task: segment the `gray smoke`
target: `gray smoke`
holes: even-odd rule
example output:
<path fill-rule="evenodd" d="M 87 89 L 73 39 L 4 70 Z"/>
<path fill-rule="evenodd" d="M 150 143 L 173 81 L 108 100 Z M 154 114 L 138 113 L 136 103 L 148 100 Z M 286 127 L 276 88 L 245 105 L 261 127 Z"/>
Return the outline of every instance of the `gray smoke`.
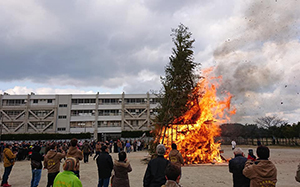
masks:
<path fill-rule="evenodd" d="M 277 113 L 283 110 L 282 104 L 294 105 L 295 99 L 300 100 L 299 95 L 293 99 L 282 102 L 287 98 L 293 97 L 293 94 L 297 94 L 299 88 L 298 81 L 294 79 L 296 75 L 291 75 L 291 72 L 295 72 L 295 69 L 289 70 L 293 67 L 299 68 L 299 62 L 300 56 L 296 51 L 300 50 L 299 40 L 300 16 L 300 1 L 295 0 L 285 1 L 254 1 L 246 8 L 243 21 L 240 24 L 242 31 L 236 36 L 231 37 L 214 50 L 214 57 L 217 64 L 214 74 L 223 76 L 223 81 L 221 86 L 221 90 L 227 90 L 235 96 L 233 103 L 236 104 L 239 110 L 235 119 L 238 121 L 245 117 L 254 118 L 258 116 L 263 116 L 268 113 Z M 250 112 L 249 107 L 257 107 L 256 113 Z M 293 93 L 287 91 L 287 84 L 294 89 Z M 286 97 L 278 95 L 285 92 Z"/>

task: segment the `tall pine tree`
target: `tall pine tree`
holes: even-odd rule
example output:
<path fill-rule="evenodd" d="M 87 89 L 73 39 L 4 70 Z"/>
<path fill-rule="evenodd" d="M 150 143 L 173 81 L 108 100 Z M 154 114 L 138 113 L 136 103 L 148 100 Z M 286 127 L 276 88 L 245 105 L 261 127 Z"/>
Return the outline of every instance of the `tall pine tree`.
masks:
<path fill-rule="evenodd" d="M 160 94 L 160 107 L 158 110 L 158 115 L 156 121 L 159 126 L 166 126 L 170 124 L 177 118 L 183 115 L 188 109 L 186 104 L 191 94 L 193 89 L 196 85 L 196 79 L 194 71 L 198 64 L 194 62 L 193 53 L 193 44 L 195 40 L 191 38 L 192 34 L 187 27 L 181 24 L 176 29 L 172 29 L 172 40 L 175 45 L 172 49 L 172 54 L 169 58 L 170 62 L 165 68 L 165 77 L 161 77 L 161 80 L 163 87 Z"/>

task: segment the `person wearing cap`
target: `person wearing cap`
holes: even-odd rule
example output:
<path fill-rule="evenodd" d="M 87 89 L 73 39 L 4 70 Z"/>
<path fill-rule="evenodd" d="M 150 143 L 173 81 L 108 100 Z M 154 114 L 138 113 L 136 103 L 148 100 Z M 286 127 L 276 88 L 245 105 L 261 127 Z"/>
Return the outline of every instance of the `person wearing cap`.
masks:
<path fill-rule="evenodd" d="M 54 180 L 53 187 L 82 187 L 82 184 L 78 177 L 73 172 L 76 167 L 77 163 L 77 161 L 76 159 L 72 157 L 68 157 L 63 165 L 63 169 L 64 171 L 60 173 L 56 176 Z"/>
<path fill-rule="evenodd" d="M 99 156 L 98 156 L 96 160 L 97 164 L 99 180 L 98 185 L 98 187 L 108 187 L 109 183 L 109 180 L 111 176 L 111 173 L 113 168 L 113 164 L 112 157 L 109 155 L 107 146 L 105 145 L 104 144 L 101 148 L 101 152 L 102 151 Z"/>
<path fill-rule="evenodd" d="M 229 162 L 229 172 L 233 174 L 233 186 L 236 187 L 249 187 L 250 185 L 250 180 L 246 177 L 243 175 L 243 171 L 245 164 L 247 160 L 244 156 L 243 150 L 241 148 L 237 147 L 238 148 L 235 148 L 233 153 L 234 153 L 235 158 L 231 159 Z"/>
<path fill-rule="evenodd" d="M 157 144 L 156 151 L 158 156 L 154 159 L 149 162 L 144 176 L 143 182 L 143 186 L 146 187 L 155 187 L 164 185 L 166 182 L 165 174 L 165 170 L 167 166 L 170 162 L 166 159 L 164 157 L 166 150 L 165 146 L 163 144 L 159 144 L 158 146 Z"/>
<path fill-rule="evenodd" d="M 258 146 L 256 151 L 258 158 L 254 163 L 252 160 L 247 160 L 245 167 L 243 170 L 243 174 L 248 178 L 250 179 L 250 187 L 263 186 L 276 186 L 277 178 L 277 170 L 274 164 L 270 161 L 268 159 L 270 155 L 270 151 L 268 147 L 261 145 L 262 146 Z"/>
<path fill-rule="evenodd" d="M 11 144 L 7 144 L 5 149 L 3 151 L 3 157 L 4 169 L 5 167 L 4 172 L 2 177 L 2 181 L 1 186 L 5 187 L 9 187 L 12 186 L 8 184 L 8 179 L 11 172 L 13 166 L 15 162 L 15 160 L 17 153 L 13 153 L 11 149 L 12 149 L 12 145 Z"/>

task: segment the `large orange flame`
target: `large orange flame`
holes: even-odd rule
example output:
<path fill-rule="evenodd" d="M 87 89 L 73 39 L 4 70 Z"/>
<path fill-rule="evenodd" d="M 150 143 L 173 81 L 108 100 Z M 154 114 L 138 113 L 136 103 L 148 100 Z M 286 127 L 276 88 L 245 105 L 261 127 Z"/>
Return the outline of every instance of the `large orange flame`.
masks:
<path fill-rule="evenodd" d="M 220 154 L 220 142 L 215 142 L 215 137 L 220 135 L 220 130 L 219 126 L 220 124 L 228 121 L 230 115 L 235 114 L 235 109 L 230 109 L 231 94 L 227 91 L 225 98 L 221 101 L 216 95 L 221 77 L 213 77 L 209 76 L 213 69 L 211 68 L 203 72 L 205 78 L 201 79 L 192 93 L 191 98 L 187 105 L 190 110 L 188 111 L 182 116 L 175 120 L 173 124 L 163 128 L 161 132 L 165 132 L 163 137 L 159 141 L 166 145 L 167 149 L 167 153 L 170 151 L 171 143 L 176 143 L 178 151 L 179 150 L 187 164 L 193 164 L 215 162 L 222 162 Z"/>

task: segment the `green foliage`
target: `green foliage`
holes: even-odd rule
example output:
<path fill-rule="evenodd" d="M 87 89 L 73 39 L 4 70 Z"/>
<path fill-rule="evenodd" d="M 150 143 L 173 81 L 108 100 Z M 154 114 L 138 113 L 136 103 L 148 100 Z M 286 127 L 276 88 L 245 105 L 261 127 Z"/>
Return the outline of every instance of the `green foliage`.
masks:
<path fill-rule="evenodd" d="M 188 31 L 188 27 L 181 24 L 176 29 L 172 29 L 172 33 L 171 33 L 173 44 L 174 42 L 175 46 L 172 50 L 172 54 L 169 59 L 170 60 L 169 64 L 165 68 L 165 77 L 161 77 L 161 80 L 163 87 L 158 97 L 160 98 L 160 106 L 161 106 L 158 110 L 158 115 L 156 120 L 158 124 L 162 125 L 166 125 L 170 123 L 175 119 L 183 115 L 187 110 L 186 104 L 191 94 L 193 89 L 196 85 L 194 70 L 198 64 L 193 61 L 193 44 L 195 40 L 190 37 L 192 37 L 192 33 Z"/>
<path fill-rule="evenodd" d="M 40 134 L 2 134 L 1 136 L 1 140 L 51 140 L 68 139 L 76 138 L 79 139 L 89 139 L 91 138 L 91 134 L 89 133 L 71 134 L 53 134 L 44 133 Z"/>

